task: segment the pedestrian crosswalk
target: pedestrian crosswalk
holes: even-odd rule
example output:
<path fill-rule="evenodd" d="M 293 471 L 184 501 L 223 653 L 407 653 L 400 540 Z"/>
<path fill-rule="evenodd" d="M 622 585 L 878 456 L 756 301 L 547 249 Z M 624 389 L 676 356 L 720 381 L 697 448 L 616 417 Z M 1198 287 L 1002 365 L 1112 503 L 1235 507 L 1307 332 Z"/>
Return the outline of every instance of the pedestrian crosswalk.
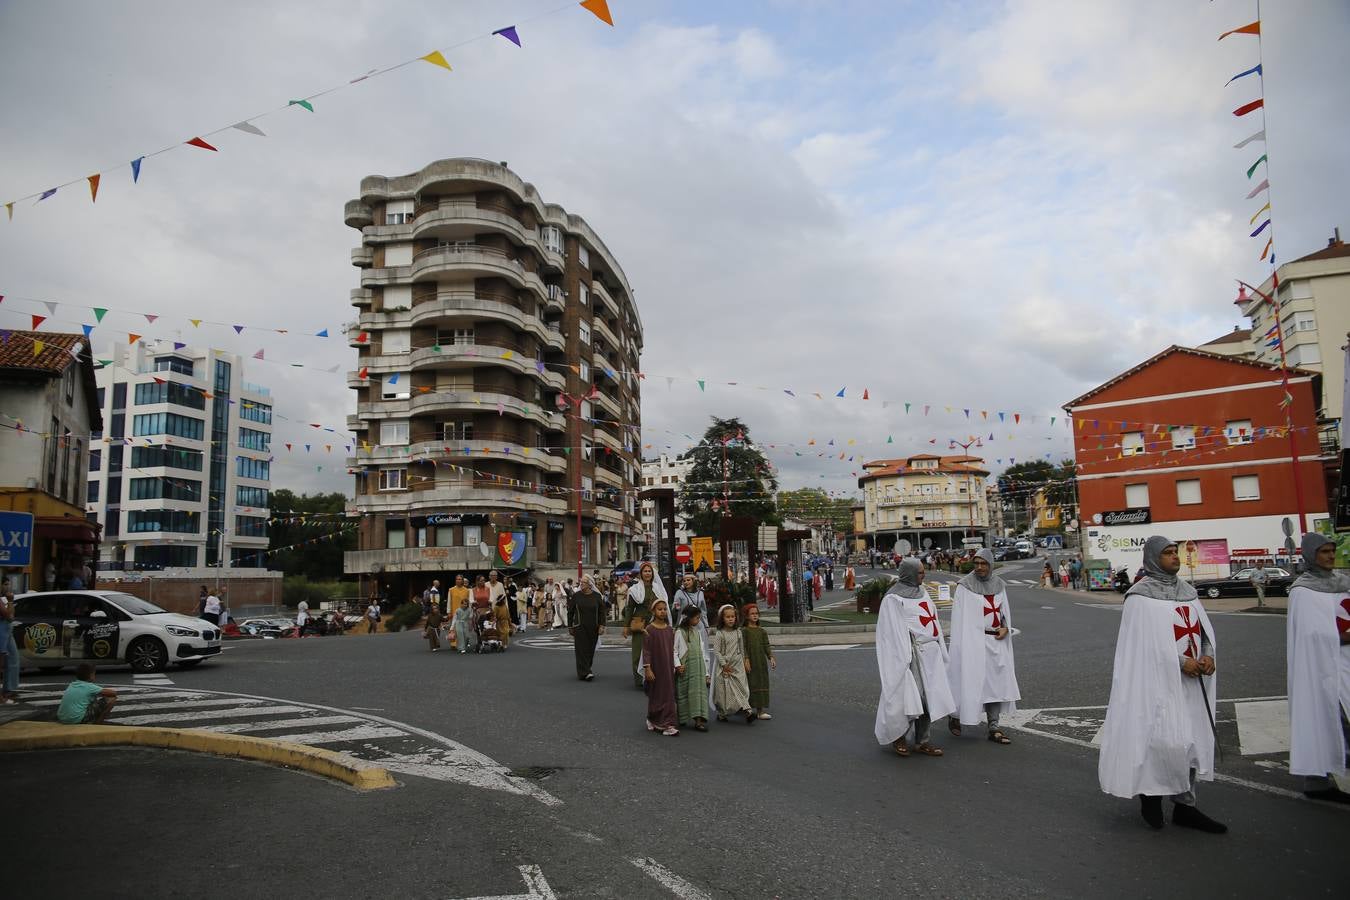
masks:
<path fill-rule="evenodd" d="M 366 713 L 283 699 L 151 685 L 139 679 L 133 685 L 104 683 L 118 691 L 118 703 L 106 723 L 110 725 L 188 728 L 221 734 L 244 735 L 321 747 L 403 774 L 454 782 L 529 797 L 551 806 L 560 801 L 527 779 L 515 777 L 507 767 L 442 735 Z M 51 712 L 59 704 L 66 685 L 51 683 L 25 684 L 24 702 Z"/>

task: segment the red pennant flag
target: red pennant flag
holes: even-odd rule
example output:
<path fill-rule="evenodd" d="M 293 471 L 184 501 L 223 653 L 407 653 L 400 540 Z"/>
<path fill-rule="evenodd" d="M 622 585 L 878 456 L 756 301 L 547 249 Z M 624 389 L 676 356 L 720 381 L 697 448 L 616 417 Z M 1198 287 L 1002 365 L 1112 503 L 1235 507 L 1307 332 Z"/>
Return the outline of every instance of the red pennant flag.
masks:
<path fill-rule="evenodd" d="M 1255 110 L 1263 107 L 1264 103 L 1264 99 L 1259 99 L 1239 107 L 1232 112 L 1237 118 L 1243 116 Z"/>
<path fill-rule="evenodd" d="M 868 389 L 864 389 L 862 400 L 868 400 L 870 399 Z"/>
<path fill-rule="evenodd" d="M 581 0 L 579 5 L 583 8 L 589 11 L 602 21 L 611 26 L 615 25 L 607 4 L 607 0 Z"/>
<path fill-rule="evenodd" d="M 141 338 L 141 335 L 132 333 L 128 333 L 128 344 L 133 344 Z"/>
<path fill-rule="evenodd" d="M 368 367 L 362 367 L 358 374 L 358 378 L 364 379 L 368 378 Z"/>
<path fill-rule="evenodd" d="M 192 139 L 185 142 L 188 145 L 195 146 L 206 150 L 217 151 L 217 148 L 207 142 L 200 137 L 195 137 Z"/>
<path fill-rule="evenodd" d="M 32 330 L 37 330 L 41 323 L 46 320 L 47 317 L 39 315 L 33 314 L 31 315 L 32 321 Z"/>
<path fill-rule="evenodd" d="M 153 380 L 156 384 L 165 384 L 166 380 L 161 378 L 152 376 Z"/>
<path fill-rule="evenodd" d="M 97 194 L 101 178 L 101 174 L 94 174 L 87 177 L 91 193 L 91 202 L 96 202 Z"/>

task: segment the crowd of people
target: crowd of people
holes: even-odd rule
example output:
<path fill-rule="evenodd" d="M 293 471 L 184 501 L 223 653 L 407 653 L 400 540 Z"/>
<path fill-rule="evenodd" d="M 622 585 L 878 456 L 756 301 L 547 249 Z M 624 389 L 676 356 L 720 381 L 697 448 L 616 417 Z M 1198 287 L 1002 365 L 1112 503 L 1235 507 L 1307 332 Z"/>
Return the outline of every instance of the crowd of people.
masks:
<path fill-rule="evenodd" d="M 1181 563 L 1176 542 L 1158 535 L 1145 542 L 1143 574 L 1127 591 L 1115 652 L 1110 697 L 1101 734 L 1098 773 L 1100 788 L 1109 795 L 1139 800 L 1141 816 L 1150 828 L 1161 829 L 1167 823 L 1163 800 L 1171 800 L 1171 824 L 1219 835 L 1228 829 L 1196 807 L 1196 782 L 1215 779 L 1218 637 L 1194 588 L 1178 575 Z M 984 722 L 987 740 L 1003 746 L 1012 742 L 998 724 L 1019 699 L 1006 583 L 994 571 L 993 553 L 979 550 L 972 571 L 960 580 L 953 595 L 950 635 L 945 635 L 924 585 L 925 561 L 913 557 L 901 560 L 894 585 L 884 598 L 878 621 L 876 648 L 881 688 L 874 729 L 877 742 L 902 757 L 945 755 L 932 741 L 932 722 L 944 720 L 954 737 Z M 1291 736 L 1290 773 L 1304 778 L 1304 792 L 1309 798 L 1341 804 L 1350 802 L 1333 777 L 1345 775 L 1350 727 L 1350 577 L 1334 572 L 1336 547 L 1331 538 L 1310 533 L 1303 538 L 1304 573 L 1291 585 L 1287 626 L 1287 675 Z"/>

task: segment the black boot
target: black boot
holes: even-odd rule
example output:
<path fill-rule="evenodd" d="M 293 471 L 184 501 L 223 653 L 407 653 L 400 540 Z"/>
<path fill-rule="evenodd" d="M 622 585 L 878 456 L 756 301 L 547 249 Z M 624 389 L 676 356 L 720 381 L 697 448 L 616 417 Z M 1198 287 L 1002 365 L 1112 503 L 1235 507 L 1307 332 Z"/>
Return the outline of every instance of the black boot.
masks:
<path fill-rule="evenodd" d="M 1227 826 L 1214 820 L 1201 812 L 1195 807 L 1177 803 L 1174 807 L 1172 821 L 1174 825 L 1192 828 L 1213 834 L 1222 834 L 1227 832 Z"/>
<path fill-rule="evenodd" d="M 1140 799 L 1142 816 L 1149 827 L 1155 830 L 1163 829 L 1165 823 L 1160 796 L 1141 796 Z"/>

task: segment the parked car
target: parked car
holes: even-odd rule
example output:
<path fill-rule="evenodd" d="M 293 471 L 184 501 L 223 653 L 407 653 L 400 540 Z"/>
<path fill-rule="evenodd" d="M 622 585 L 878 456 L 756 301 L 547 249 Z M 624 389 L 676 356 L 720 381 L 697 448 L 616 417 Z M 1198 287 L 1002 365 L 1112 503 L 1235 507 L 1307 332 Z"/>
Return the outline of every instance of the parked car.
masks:
<path fill-rule="evenodd" d="M 610 577 L 611 582 L 615 581 L 620 578 L 626 576 L 637 579 L 640 566 L 638 561 L 628 560 L 630 561 L 623 561 L 613 568 Z"/>
<path fill-rule="evenodd" d="M 1008 559 L 1009 555 L 1014 549 L 1005 544 L 996 546 L 993 550 L 993 553 L 995 561 L 1004 561 Z"/>
<path fill-rule="evenodd" d="M 1201 596 L 1213 599 L 1223 596 L 1256 596 L 1256 591 L 1251 579 L 1257 568 L 1244 568 L 1227 578 L 1196 581 L 1193 586 Z M 1287 595 L 1294 576 L 1285 569 L 1277 567 L 1265 567 L 1267 579 L 1265 594 L 1272 596 Z"/>
<path fill-rule="evenodd" d="M 22 594 L 15 598 L 14 631 L 22 662 L 48 671 L 83 662 L 102 664 L 128 663 L 137 672 L 160 672 L 172 662 L 185 669 L 221 652 L 221 633 L 218 627 L 203 619 L 168 612 L 154 604 L 132 595 L 113 591 L 56 591 Z"/>
<path fill-rule="evenodd" d="M 252 636 L 274 638 L 280 637 L 288 628 L 293 627 L 293 622 L 286 619 L 270 618 L 249 618 L 238 625 L 240 631 L 244 634 Z"/>

